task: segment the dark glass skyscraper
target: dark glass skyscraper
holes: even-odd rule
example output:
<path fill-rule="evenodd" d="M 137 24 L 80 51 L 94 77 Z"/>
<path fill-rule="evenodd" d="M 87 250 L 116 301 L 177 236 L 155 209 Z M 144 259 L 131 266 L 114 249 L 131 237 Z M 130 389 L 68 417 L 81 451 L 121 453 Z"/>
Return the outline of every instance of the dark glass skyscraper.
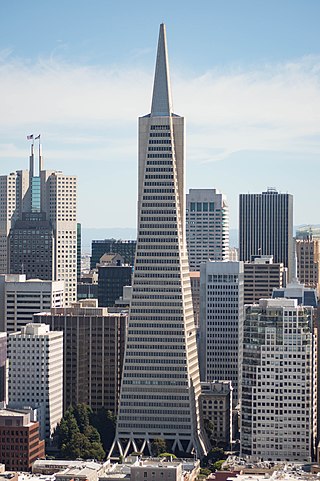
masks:
<path fill-rule="evenodd" d="M 253 256 L 266 255 L 272 255 L 275 263 L 283 263 L 288 269 L 288 278 L 291 279 L 293 275 L 293 260 L 294 256 L 293 249 L 293 196 L 290 194 L 282 194 L 270 188 L 266 191 L 259 194 L 240 194 L 239 219 L 239 252 L 240 260 L 245 261 L 253 261 Z"/>

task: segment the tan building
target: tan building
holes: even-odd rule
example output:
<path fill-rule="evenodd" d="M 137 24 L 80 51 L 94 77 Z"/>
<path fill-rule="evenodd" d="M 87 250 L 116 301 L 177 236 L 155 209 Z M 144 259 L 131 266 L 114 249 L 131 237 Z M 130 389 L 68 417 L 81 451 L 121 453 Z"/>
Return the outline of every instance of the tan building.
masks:
<path fill-rule="evenodd" d="M 282 288 L 286 283 L 286 276 L 287 270 L 282 263 L 273 263 L 273 256 L 268 256 L 264 255 L 262 256 L 258 256 L 251 262 L 244 263 L 244 304 L 254 304 L 259 303 L 259 300 L 263 298 L 270 298 L 274 288 Z"/>
<path fill-rule="evenodd" d="M 311 233 L 301 238 L 296 239 L 297 272 L 297 277 L 301 283 L 308 287 L 316 289 L 318 298 L 320 294 L 320 239 L 314 237 Z"/>
<path fill-rule="evenodd" d="M 77 181 L 75 176 L 65 175 L 60 171 L 43 170 L 43 160 L 39 136 L 39 143 L 38 163 L 34 153 L 34 142 L 32 138 L 29 170 L 13 172 L 5 176 L 0 176 L 0 273 L 26 274 L 28 279 L 37 277 L 63 281 L 65 286 L 64 296 L 65 306 L 76 300 L 77 290 L 77 226 L 76 215 L 77 193 Z M 37 256 L 33 255 L 35 249 Z"/>
<path fill-rule="evenodd" d="M 211 382 L 201 382 L 201 392 L 200 403 L 203 420 L 207 420 L 211 422 L 212 429 L 211 443 L 213 440 L 217 446 L 221 446 L 225 449 L 229 449 L 232 441 L 232 388 L 231 381 L 213 381 Z"/>
<path fill-rule="evenodd" d="M 90 299 L 80 301 L 67 308 L 54 308 L 49 312 L 40 313 L 34 316 L 34 321 L 49 324 L 53 331 L 63 331 L 64 335 L 64 390 L 64 409 L 79 403 L 84 403 L 91 406 L 94 411 L 104 407 L 113 411 L 117 411 L 125 343 L 127 320 L 127 313 L 109 313 L 107 308 L 98 308 L 97 299 Z"/>

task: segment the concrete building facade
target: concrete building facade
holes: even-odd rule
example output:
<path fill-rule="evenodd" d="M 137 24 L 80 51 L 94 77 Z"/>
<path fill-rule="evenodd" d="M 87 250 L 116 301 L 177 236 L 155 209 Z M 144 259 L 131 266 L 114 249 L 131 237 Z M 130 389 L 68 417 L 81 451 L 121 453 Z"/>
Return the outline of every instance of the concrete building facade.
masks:
<path fill-rule="evenodd" d="M 241 415 L 241 455 L 249 455 L 273 461 L 285 461 L 310 462 L 314 453 L 316 434 L 316 381 L 316 341 L 312 326 L 313 307 L 299 306 L 295 299 L 264 299 L 254 306 L 247 306 L 244 324 Z"/>
<path fill-rule="evenodd" d="M 238 402 L 240 378 L 240 370 L 242 358 L 243 313 L 244 301 L 244 272 L 243 262 L 213 262 L 209 261 L 201 266 L 200 289 L 200 322 L 199 355 L 201 381 L 208 382 L 215 380 L 227 380 L 232 382 L 234 406 Z"/>
<path fill-rule="evenodd" d="M 30 407 L 37 410 L 40 427 L 40 439 L 49 439 L 62 416 L 63 400 L 63 334 L 59 332 L 50 332 L 48 325 L 29 323 L 18 332 L 10 334 L 8 338 L 8 356 L 10 364 L 8 390 L 9 407 L 18 408 Z"/>
<path fill-rule="evenodd" d="M 64 372 L 63 377 L 64 411 L 71 405 L 82 403 L 89 405 L 95 412 L 103 407 L 117 414 L 125 344 L 127 324 L 127 313 L 109 313 L 107 308 L 99 308 L 96 299 L 79 301 L 68 308 L 54 308 L 49 312 L 34 315 L 34 322 L 49 324 L 51 331 L 62 331 L 64 342 Z"/>
<path fill-rule="evenodd" d="M 295 242 L 297 263 L 297 276 L 300 282 L 304 284 L 307 287 L 316 289 L 318 299 L 320 296 L 320 238 L 313 237 L 311 233 L 300 238 L 296 238 Z"/>
<path fill-rule="evenodd" d="M 232 392 L 233 390 L 231 381 L 214 381 L 210 382 L 201 382 L 201 392 L 200 403 L 203 420 L 210 421 L 212 427 L 211 444 L 222 447 L 226 450 L 231 449 L 232 437 Z"/>
<path fill-rule="evenodd" d="M 52 307 L 59 307 L 63 306 L 64 300 L 64 282 L 60 281 L 52 281 L 36 279 L 31 279 L 27 280 L 25 275 L 11 274 L 0 275 L 0 330 L 5 331 L 9 333 L 18 331 L 24 326 L 32 321 L 34 313 L 48 310 Z"/>
<path fill-rule="evenodd" d="M 196 338 L 185 235 L 184 152 L 184 118 L 173 113 L 171 98 L 165 27 L 162 23 L 160 29 L 151 113 L 139 119 L 138 223 L 138 234 L 126 349 L 115 443 L 110 452 L 116 447 L 124 455 L 129 451 L 150 450 L 152 440 L 160 437 L 166 440 L 170 451 L 190 452 L 195 450 L 199 456 L 207 450 L 206 440 L 200 424 L 199 404 L 200 386 Z"/>
<path fill-rule="evenodd" d="M 189 189 L 189 193 L 186 196 L 186 234 L 190 271 L 199 271 L 201 263 L 210 260 L 214 260 L 221 261 L 229 259 L 229 212 L 226 197 L 215 189 Z"/>
<path fill-rule="evenodd" d="M 286 278 L 287 270 L 282 263 L 273 263 L 273 256 L 256 256 L 252 262 L 244 262 L 244 304 L 253 304 L 258 303 L 261 298 L 270 298 L 274 288 L 281 288 L 286 285 Z"/>
<path fill-rule="evenodd" d="M 49 171 L 43 169 L 43 161 L 40 142 L 39 144 L 38 165 L 35 161 L 34 144 L 32 139 L 29 170 L 12 173 L 8 176 L 0 176 L 0 273 L 24 274 L 29 278 L 40 278 L 52 280 L 63 280 L 65 284 L 65 304 L 76 301 L 77 265 L 77 232 L 76 209 L 77 200 L 76 193 L 77 182 L 75 176 L 65 175 L 59 171 Z"/>

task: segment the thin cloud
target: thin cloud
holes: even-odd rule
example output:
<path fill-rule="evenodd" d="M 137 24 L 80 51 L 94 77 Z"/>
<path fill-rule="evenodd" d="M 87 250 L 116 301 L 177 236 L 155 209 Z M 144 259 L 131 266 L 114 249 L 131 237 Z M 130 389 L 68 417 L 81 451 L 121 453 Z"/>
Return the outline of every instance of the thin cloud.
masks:
<path fill-rule="evenodd" d="M 314 153 L 320 146 L 320 59 L 316 57 L 307 57 L 286 64 L 268 65 L 245 71 L 211 71 L 203 75 L 190 78 L 176 73 L 173 77 L 173 86 L 176 111 L 189 119 L 189 141 L 192 159 L 200 155 L 199 160 L 220 159 L 240 150 L 306 150 Z M 66 150 L 70 144 L 70 137 L 74 139 L 76 145 L 84 142 L 82 136 L 88 131 L 98 144 L 109 136 L 115 141 L 130 137 L 138 115 L 148 113 L 151 95 L 152 75 L 140 69 L 88 67 L 67 64 L 53 59 L 41 59 L 35 64 L 10 59 L 9 52 L 0 52 L 0 88 L 3 93 L 0 121 L 1 132 L 12 132 L 27 125 L 36 125 L 58 137 L 60 142 L 65 142 Z M 2 150 L 1 156 L 9 154 Z"/>

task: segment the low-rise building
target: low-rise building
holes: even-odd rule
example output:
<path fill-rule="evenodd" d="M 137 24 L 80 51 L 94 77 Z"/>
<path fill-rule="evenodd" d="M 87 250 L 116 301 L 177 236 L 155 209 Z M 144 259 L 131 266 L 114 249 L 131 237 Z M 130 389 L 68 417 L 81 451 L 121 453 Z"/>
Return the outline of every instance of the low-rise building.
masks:
<path fill-rule="evenodd" d="M 232 438 L 232 386 L 231 381 L 214 381 L 210 382 L 201 382 L 201 388 L 200 405 L 203 419 L 210 422 L 212 430 L 212 434 L 210 438 L 211 442 L 218 446 L 226 449 L 230 449 Z"/>
<path fill-rule="evenodd" d="M 29 471 L 34 461 L 39 458 L 44 457 L 45 453 L 45 443 L 39 439 L 39 423 L 30 421 L 30 414 L 10 409 L 0 409 L 0 460 L 4 463 L 7 470 L 12 471 Z"/>
<path fill-rule="evenodd" d="M 102 463 L 94 461 L 72 460 L 60 460 L 38 459 L 33 463 L 32 468 L 32 473 L 42 475 L 51 475 L 56 473 L 60 473 L 64 472 L 69 469 L 76 469 L 80 471 L 85 469 L 89 469 L 91 471 L 95 471 L 97 476 L 98 477 L 102 476 L 110 467 L 110 459 Z"/>

